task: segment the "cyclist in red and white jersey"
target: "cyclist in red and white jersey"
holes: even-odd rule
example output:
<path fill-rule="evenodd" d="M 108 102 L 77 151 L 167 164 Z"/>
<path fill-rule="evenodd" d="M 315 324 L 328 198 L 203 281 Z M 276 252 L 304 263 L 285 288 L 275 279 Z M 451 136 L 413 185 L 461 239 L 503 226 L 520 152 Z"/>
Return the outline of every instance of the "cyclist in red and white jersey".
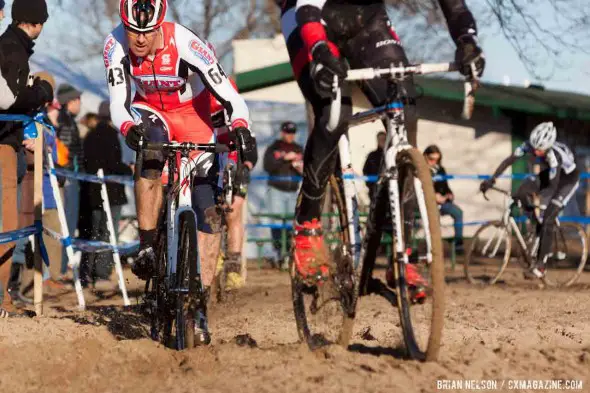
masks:
<path fill-rule="evenodd" d="M 248 151 L 254 147 L 249 129 L 249 111 L 244 101 L 233 88 L 220 64 L 205 42 L 184 26 L 164 21 L 168 0 L 120 0 L 119 9 L 122 22 L 106 39 L 103 53 L 110 98 L 110 107 L 113 123 L 121 130 L 130 148 L 137 151 L 140 139 L 161 142 L 170 141 L 204 143 L 213 142 L 213 129 L 210 117 L 210 93 L 217 98 L 229 115 L 232 129 Z M 153 248 L 158 216 L 163 198 L 160 180 L 165 158 L 161 152 L 144 151 L 143 156 L 143 166 L 140 178 L 135 184 L 137 212 L 140 238 L 140 251 L 132 270 L 139 278 L 148 279 L 155 255 Z M 214 167 L 214 154 L 194 154 L 198 176 L 193 193 L 193 204 L 198 217 L 202 264 L 202 277 L 204 285 L 208 288 L 213 278 L 220 240 L 219 228 L 209 223 L 220 220 L 211 219 L 211 215 L 216 214 L 215 199 L 217 171 Z M 131 95 L 132 83 L 136 91 L 135 96 Z"/>
<path fill-rule="evenodd" d="M 225 286 L 226 290 L 235 290 L 241 288 L 244 284 L 242 276 L 242 254 L 241 256 L 245 230 L 242 218 L 242 210 L 244 205 L 250 179 L 250 172 L 256 164 L 258 159 L 257 150 L 256 148 L 250 152 L 242 154 L 241 163 L 237 170 L 233 188 L 233 198 L 231 206 L 231 211 L 225 215 L 227 222 L 227 253 L 223 256 L 222 264 L 218 264 L 218 269 L 224 268 L 227 272 L 227 282 Z M 228 139 L 227 133 L 229 132 L 227 125 L 226 112 L 224 108 L 215 96 L 211 95 L 211 118 L 216 131 L 217 138 L 220 143 L 225 143 Z M 236 165 L 238 162 L 237 152 L 230 152 L 232 153 L 220 155 L 220 169 L 224 168 L 229 161 L 233 161 Z M 230 81 L 237 92 L 238 90 L 237 85 L 230 77 Z M 210 45 L 210 47 L 215 54 L 214 46 Z"/>

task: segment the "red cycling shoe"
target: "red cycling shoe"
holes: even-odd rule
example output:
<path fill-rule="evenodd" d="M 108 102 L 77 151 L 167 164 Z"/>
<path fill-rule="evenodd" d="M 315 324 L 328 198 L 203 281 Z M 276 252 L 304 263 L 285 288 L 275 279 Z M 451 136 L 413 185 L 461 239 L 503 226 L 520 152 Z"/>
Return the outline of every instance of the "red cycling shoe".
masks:
<path fill-rule="evenodd" d="M 324 241 L 321 224 L 316 218 L 311 221 L 307 221 L 302 224 L 296 224 L 294 238 L 294 261 L 296 272 L 302 279 L 308 281 L 313 284 L 327 279 L 329 272 L 329 264 L 328 266 L 329 256 Z"/>
<path fill-rule="evenodd" d="M 409 263 L 405 265 L 405 274 L 406 282 L 409 288 L 411 296 L 411 301 L 414 303 L 419 303 L 423 302 L 426 298 L 426 288 L 428 285 L 427 281 L 421 276 L 417 269 L 415 265 Z M 387 282 L 390 287 L 395 288 L 395 278 L 393 273 L 393 269 L 389 268 L 386 273 L 386 278 Z"/>

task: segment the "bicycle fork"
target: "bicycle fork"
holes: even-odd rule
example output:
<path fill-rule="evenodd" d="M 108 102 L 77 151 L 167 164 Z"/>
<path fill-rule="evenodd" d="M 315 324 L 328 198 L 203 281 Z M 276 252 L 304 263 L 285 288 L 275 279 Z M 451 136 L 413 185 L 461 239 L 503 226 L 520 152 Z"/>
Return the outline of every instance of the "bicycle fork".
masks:
<path fill-rule="evenodd" d="M 394 145 L 387 149 L 385 156 L 386 171 L 385 176 L 388 182 L 388 191 L 393 229 L 395 234 L 395 241 L 394 248 L 397 261 L 398 260 L 403 260 L 404 264 L 408 264 L 408 255 L 404 252 L 403 231 L 401 217 L 399 182 L 398 184 L 399 175 L 396 163 L 396 158 L 398 151 L 397 147 Z"/>
<path fill-rule="evenodd" d="M 343 188 L 347 214 L 348 226 L 348 231 L 350 235 L 350 241 L 352 249 L 347 251 L 352 251 L 355 270 L 360 261 L 361 245 L 361 240 L 360 225 L 358 213 L 358 203 L 353 169 L 352 168 L 350 148 L 349 144 L 348 133 L 344 133 L 340 138 L 338 144 L 343 182 Z"/>

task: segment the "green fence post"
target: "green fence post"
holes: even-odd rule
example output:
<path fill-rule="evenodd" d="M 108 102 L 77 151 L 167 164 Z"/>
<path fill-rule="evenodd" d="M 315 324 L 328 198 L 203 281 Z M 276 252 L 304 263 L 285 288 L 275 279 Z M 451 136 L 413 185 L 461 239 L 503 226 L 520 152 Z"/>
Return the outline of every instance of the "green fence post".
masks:
<path fill-rule="evenodd" d="M 258 266 L 259 270 L 261 269 L 262 265 L 262 259 L 264 243 L 259 241 L 260 242 L 255 242 L 257 243 L 258 257 Z"/>

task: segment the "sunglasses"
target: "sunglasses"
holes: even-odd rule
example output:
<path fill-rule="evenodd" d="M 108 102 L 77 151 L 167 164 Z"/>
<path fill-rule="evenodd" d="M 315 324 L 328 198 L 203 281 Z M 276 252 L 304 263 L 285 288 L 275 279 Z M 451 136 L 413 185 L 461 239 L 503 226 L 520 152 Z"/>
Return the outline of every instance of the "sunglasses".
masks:
<path fill-rule="evenodd" d="M 156 32 L 157 31 L 156 29 L 148 31 L 138 31 L 130 27 L 126 26 L 125 25 L 125 29 L 126 31 L 134 36 L 144 35 L 148 35 L 148 36 Z"/>

